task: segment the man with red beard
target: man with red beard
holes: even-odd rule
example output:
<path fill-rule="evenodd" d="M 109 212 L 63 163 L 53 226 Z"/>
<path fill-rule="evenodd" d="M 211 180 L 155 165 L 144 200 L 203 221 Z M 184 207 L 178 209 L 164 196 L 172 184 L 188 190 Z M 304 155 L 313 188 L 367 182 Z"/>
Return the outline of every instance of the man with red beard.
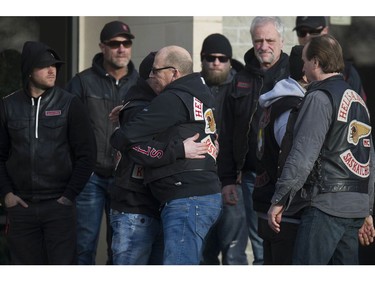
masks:
<path fill-rule="evenodd" d="M 206 239 L 201 263 L 207 265 L 217 265 L 221 263 L 227 265 L 248 265 L 246 253 L 248 234 L 246 224 L 246 216 L 245 212 L 241 186 L 237 185 L 237 194 L 239 200 L 233 203 L 227 204 L 223 194 L 223 211 L 221 216 L 217 223 L 210 231 Z M 214 113 L 220 140 L 221 127 L 222 121 L 222 110 L 226 96 L 230 94 L 232 89 L 232 81 L 236 71 L 232 66 L 232 48 L 228 39 L 223 35 L 218 33 L 214 33 L 205 38 L 202 45 L 201 56 L 202 67 L 201 74 L 215 99 L 215 109 Z M 221 261 L 219 261 L 219 254 L 221 253 Z"/>

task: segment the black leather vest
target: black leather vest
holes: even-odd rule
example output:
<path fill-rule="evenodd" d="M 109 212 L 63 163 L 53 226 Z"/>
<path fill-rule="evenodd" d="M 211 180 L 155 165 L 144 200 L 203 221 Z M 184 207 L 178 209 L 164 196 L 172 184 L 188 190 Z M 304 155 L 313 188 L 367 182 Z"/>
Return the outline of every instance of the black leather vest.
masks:
<path fill-rule="evenodd" d="M 347 191 L 352 192 L 367 193 L 370 170 L 369 166 L 370 156 L 370 139 L 371 129 L 369 112 L 365 103 L 359 95 L 354 90 L 350 89 L 348 84 L 343 80 L 341 76 L 335 76 L 325 80 L 321 83 L 315 84 L 313 89 L 308 89 L 311 91 L 322 90 L 330 97 L 333 108 L 333 121 L 327 135 L 319 156 L 305 185 L 314 185 L 318 187 L 319 192 L 343 192 Z"/>
<path fill-rule="evenodd" d="M 254 210 L 262 212 L 267 212 L 271 204 L 270 202 L 275 191 L 275 184 L 277 180 L 278 161 L 280 150 L 280 148 L 275 138 L 274 131 L 274 124 L 276 119 L 283 113 L 297 106 L 301 102 L 301 98 L 293 96 L 291 97 L 284 97 L 275 102 L 269 107 L 263 110 L 262 117 L 260 118 L 259 127 L 257 138 L 257 142 L 258 144 L 256 154 L 257 158 L 256 177 L 253 194 L 253 204 Z"/>
<path fill-rule="evenodd" d="M 274 131 L 274 122 L 281 114 L 297 106 L 301 102 L 301 98 L 297 97 L 284 97 L 275 102 L 268 108 L 264 109 L 260 120 L 257 138 L 257 143 L 258 143 L 256 152 L 257 158 L 257 179 L 254 187 L 261 187 L 269 183 L 273 185 L 277 182 L 277 177 L 278 161 L 280 150 L 280 148 L 275 138 Z"/>
<path fill-rule="evenodd" d="M 117 81 L 111 76 L 103 74 L 104 70 L 98 66 L 87 69 L 76 75 L 79 79 L 83 92 L 79 94 L 82 101 L 88 109 L 91 123 L 95 134 L 97 149 L 97 159 L 94 172 L 104 177 L 109 177 L 114 175 L 114 171 L 116 160 L 116 152 L 110 144 L 109 141 L 110 136 L 118 124 L 114 123 L 104 116 L 108 116 L 114 107 L 121 105 L 131 87 L 136 84 L 138 77 L 138 73 L 134 70 L 134 66 L 131 61 L 128 66 L 129 70 L 129 74 Z M 68 89 L 74 94 L 74 90 Z"/>
<path fill-rule="evenodd" d="M 183 92 L 174 93 L 180 98 L 186 107 L 189 113 L 189 119 L 184 123 L 179 124 L 160 134 L 155 139 L 164 142 L 177 142 L 193 136 L 197 133 L 199 133 L 199 141 L 209 143 L 209 154 L 203 159 L 177 159 L 175 163 L 157 168 L 147 169 L 145 173 L 145 183 L 186 171 L 217 171 L 216 160 L 218 151 L 214 143 L 216 136 L 216 125 L 211 105 L 205 104 L 188 93 Z"/>

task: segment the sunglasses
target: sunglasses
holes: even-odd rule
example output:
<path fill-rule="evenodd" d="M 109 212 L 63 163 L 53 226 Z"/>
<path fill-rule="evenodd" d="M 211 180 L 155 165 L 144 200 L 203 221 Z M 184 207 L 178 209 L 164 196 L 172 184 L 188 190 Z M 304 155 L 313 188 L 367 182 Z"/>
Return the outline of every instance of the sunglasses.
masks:
<path fill-rule="evenodd" d="M 207 62 L 215 62 L 217 58 L 221 63 L 225 63 L 228 62 L 230 58 L 225 56 L 217 56 L 209 55 L 205 55 L 204 58 Z"/>
<path fill-rule="evenodd" d="M 176 70 L 176 68 L 172 66 L 165 66 L 167 67 L 155 68 L 153 67 L 151 70 L 152 74 L 154 75 L 158 74 L 156 73 L 162 70 L 168 69 L 172 69 Z"/>
<path fill-rule="evenodd" d="M 297 36 L 302 38 L 306 36 L 308 32 L 310 35 L 317 36 L 315 35 L 320 35 L 320 34 L 324 28 L 320 28 L 318 29 L 299 29 L 295 30 L 297 31 Z"/>
<path fill-rule="evenodd" d="M 132 41 L 130 40 L 126 40 L 122 41 L 110 41 L 104 42 L 104 44 L 112 49 L 116 49 L 120 47 L 120 45 L 122 45 L 126 48 L 130 48 L 132 45 Z"/>

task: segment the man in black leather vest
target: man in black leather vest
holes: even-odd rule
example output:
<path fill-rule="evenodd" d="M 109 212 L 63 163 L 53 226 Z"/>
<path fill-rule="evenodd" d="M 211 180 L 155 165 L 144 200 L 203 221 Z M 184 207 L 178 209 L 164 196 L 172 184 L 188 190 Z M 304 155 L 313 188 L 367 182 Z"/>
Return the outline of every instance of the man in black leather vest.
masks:
<path fill-rule="evenodd" d="M 162 207 L 161 216 L 165 244 L 163 264 L 185 264 L 196 265 L 200 264 L 203 242 L 205 237 L 211 227 L 216 221 L 221 211 L 221 197 L 219 181 L 216 168 L 217 147 L 216 140 L 216 126 L 213 110 L 214 101 L 209 89 L 205 84 L 199 73 L 193 73 L 193 66 L 191 57 L 187 50 L 178 46 L 167 46 L 157 52 L 150 77 L 156 81 L 155 91 L 160 93 L 148 106 L 124 126 L 114 132 L 118 137 L 119 142 L 111 144 L 120 151 L 133 150 L 139 155 L 137 161 L 145 167 L 144 182 L 150 186 L 151 191 Z M 197 142 L 196 151 L 191 151 L 185 143 Z"/>
<path fill-rule="evenodd" d="M 298 230 L 293 257 L 293 264 L 317 265 L 332 264 L 358 264 L 358 235 L 361 242 L 365 244 L 372 242 L 375 235 L 372 216 L 374 184 L 374 154 L 368 110 L 364 101 L 344 80 L 342 73 L 344 66 L 341 46 L 331 35 L 322 35 L 311 39 L 304 47 L 302 56 L 305 74 L 310 83 L 294 126 L 292 146 L 281 174 L 276 183 L 276 189 L 268 215 L 269 226 L 276 232 L 280 232 L 280 223 L 283 212 L 302 200 L 307 201 L 302 207 L 301 223 Z"/>

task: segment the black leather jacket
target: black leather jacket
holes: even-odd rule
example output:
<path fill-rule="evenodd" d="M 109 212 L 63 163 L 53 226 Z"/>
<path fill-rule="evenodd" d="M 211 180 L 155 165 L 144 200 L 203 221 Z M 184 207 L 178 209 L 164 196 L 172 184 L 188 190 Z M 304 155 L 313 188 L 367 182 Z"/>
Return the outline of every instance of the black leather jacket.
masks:
<path fill-rule="evenodd" d="M 281 53 L 279 61 L 273 66 L 265 72 L 260 69 L 259 63 L 254 54 L 253 48 L 245 54 L 245 68 L 241 71 L 237 73 L 234 79 L 234 91 L 226 100 L 223 111 L 223 118 L 225 121 L 220 136 L 220 151 L 218 159 L 219 176 L 223 186 L 236 183 L 237 173 L 240 171 L 255 171 L 256 155 L 255 157 L 256 145 L 256 138 L 261 111 L 258 107 L 258 100 L 260 95 L 272 89 L 277 82 L 289 76 L 289 69 L 288 54 Z"/>
<path fill-rule="evenodd" d="M 33 98 L 23 90 L 19 90 L 8 96 L 2 100 L 0 138 L 0 180 L 2 184 L 2 192 L 4 196 L 10 191 L 26 200 L 42 200 L 58 198 L 63 195 L 72 201 L 83 188 L 91 173 L 94 165 L 93 153 L 95 153 L 95 146 L 93 140 L 93 136 L 87 115 L 81 102 L 73 95 L 56 86 L 44 92 L 39 98 Z"/>
<path fill-rule="evenodd" d="M 96 162 L 95 173 L 105 177 L 109 177 L 114 175 L 115 161 L 115 151 L 110 144 L 109 141 L 111 134 L 118 125 L 110 121 L 108 117 L 114 107 L 121 105 L 130 88 L 136 84 L 139 75 L 135 68 L 131 60 L 128 65 L 128 75 L 117 81 L 104 70 L 103 65 L 103 53 L 98 53 L 93 60 L 92 67 L 79 73 L 71 80 L 67 86 L 68 91 L 80 97 L 88 109 L 89 115 L 94 132 L 97 146 L 97 158 Z"/>
<path fill-rule="evenodd" d="M 327 79 L 323 82 L 316 82 L 310 91 L 321 90 L 328 94 L 332 102 L 334 118 L 338 121 L 333 122 L 312 172 L 307 180 L 306 185 L 315 185 L 319 190 L 319 192 L 351 192 L 368 193 L 368 185 L 370 170 L 368 163 L 370 158 L 370 137 L 371 132 L 370 117 L 369 113 L 364 101 L 357 93 L 350 89 L 348 84 L 344 82 L 342 76 L 338 75 Z"/>

